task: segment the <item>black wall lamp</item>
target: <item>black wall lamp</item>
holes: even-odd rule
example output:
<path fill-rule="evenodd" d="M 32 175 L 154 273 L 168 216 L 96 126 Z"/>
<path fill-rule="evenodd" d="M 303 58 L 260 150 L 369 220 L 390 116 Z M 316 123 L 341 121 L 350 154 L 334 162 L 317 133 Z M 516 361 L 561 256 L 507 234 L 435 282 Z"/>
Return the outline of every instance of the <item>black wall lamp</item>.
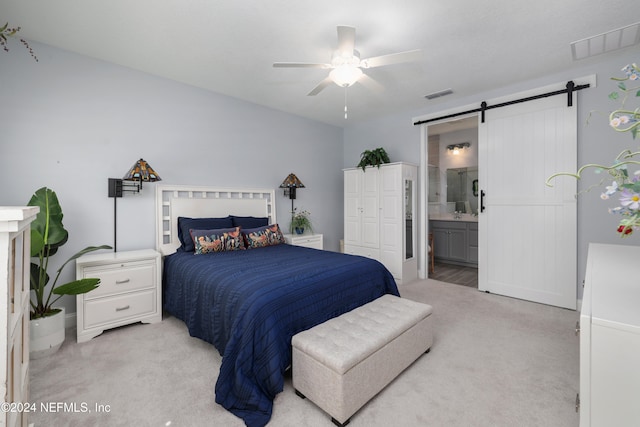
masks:
<path fill-rule="evenodd" d="M 113 243 L 114 252 L 117 252 L 117 229 L 116 225 L 117 219 L 117 206 L 116 204 L 117 198 L 123 197 L 125 192 L 138 193 L 142 190 L 143 182 L 150 182 L 161 181 L 160 177 L 146 161 L 140 158 L 129 170 L 122 179 L 108 178 L 108 197 L 114 198 L 114 245 Z"/>
<path fill-rule="evenodd" d="M 294 173 L 290 173 L 287 177 L 282 183 L 279 187 L 284 189 L 284 195 L 290 197 L 292 205 L 291 212 L 293 216 L 294 210 L 294 201 L 296 198 L 296 188 L 305 188 L 304 185 Z"/>

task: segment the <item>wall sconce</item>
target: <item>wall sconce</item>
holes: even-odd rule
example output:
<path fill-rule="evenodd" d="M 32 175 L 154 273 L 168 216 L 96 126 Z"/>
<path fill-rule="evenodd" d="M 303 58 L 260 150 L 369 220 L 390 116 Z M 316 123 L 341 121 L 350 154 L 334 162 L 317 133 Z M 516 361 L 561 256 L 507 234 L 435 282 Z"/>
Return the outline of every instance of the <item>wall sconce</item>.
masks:
<path fill-rule="evenodd" d="M 453 144 L 447 146 L 447 150 L 452 151 L 454 155 L 458 155 L 462 149 L 471 147 L 469 142 L 463 142 L 465 143 Z"/>
<path fill-rule="evenodd" d="M 161 181 L 160 177 L 146 161 L 141 158 L 130 169 L 122 179 L 108 178 L 108 197 L 114 198 L 114 245 L 113 243 L 114 252 L 117 252 L 117 229 L 116 225 L 117 215 L 117 208 L 116 204 L 117 198 L 123 197 L 125 192 L 138 193 L 142 190 L 142 186 L 143 182 L 150 182 Z"/>
<path fill-rule="evenodd" d="M 292 205 L 291 211 L 293 216 L 294 208 L 294 199 L 296 199 L 296 188 L 305 188 L 304 185 L 294 173 L 290 173 L 287 177 L 282 183 L 279 187 L 284 189 L 284 195 L 290 197 Z"/>

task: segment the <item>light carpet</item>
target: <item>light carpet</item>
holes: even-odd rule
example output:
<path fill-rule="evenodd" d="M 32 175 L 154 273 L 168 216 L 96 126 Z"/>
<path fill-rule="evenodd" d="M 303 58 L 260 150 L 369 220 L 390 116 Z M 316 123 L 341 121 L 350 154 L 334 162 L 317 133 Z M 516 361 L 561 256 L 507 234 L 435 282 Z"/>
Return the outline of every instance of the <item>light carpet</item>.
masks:
<path fill-rule="evenodd" d="M 401 296 L 433 305 L 434 342 L 431 352 L 420 358 L 351 418 L 351 427 L 389 426 L 509 426 L 578 427 L 579 418 L 575 410 L 575 398 L 579 388 L 579 340 L 574 334 L 574 327 L 579 316 L 577 312 L 484 293 L 467 287 L 429 280 L 419 280 L 400 287 Z M 221 360 L 220 356 L 213 346 L 190 336 L 183 322 L 169 316 L 160 323 L 149 325 L 136 324 L 108 331 L 84 344 L 75 343 L 75 329 L 67 329 L 67 339 L 59 351 L 48 358 L 30 361 L 30 397 L 38 409 L 29 418 L 37 426 L 244 426 L 243 422 L 214 402 L 214 387 Z M 328 416 L 308 400 L 303 400 L 295 395 L 290 378 L 286 379 L 284 391 L 276 397 L 270 426 L 333 426 Z M 42 412 L 40 402 L 59 409 L 55 412 Z"/>

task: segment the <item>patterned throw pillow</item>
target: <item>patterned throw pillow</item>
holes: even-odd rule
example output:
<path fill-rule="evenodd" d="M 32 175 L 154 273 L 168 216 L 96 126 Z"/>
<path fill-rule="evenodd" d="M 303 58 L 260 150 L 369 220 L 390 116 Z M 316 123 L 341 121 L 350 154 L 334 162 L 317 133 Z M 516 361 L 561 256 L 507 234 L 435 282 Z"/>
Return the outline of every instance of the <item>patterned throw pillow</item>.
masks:
<path fill-rule="evenodd" d="M 207 230 L 195 230 L 191 229 L 190 233 L 192 237 L 195 248 L 195 254 L 202 254 L 214 252 L 241 250 L 245 249 L 244 241 L 240 227 L 236 227 L 232 228 Z"/>
<path fill-rule="evenodd" d="M 284 237 L 277 223 L 252 229 L 244 230 L 244 233 L 246 241 L 246 245 L 248 249 L 270 246 L 285 243 Z"/>
<path fill-rule="evenodd" d="M 222 218 L 200 218 L 178 217 L 177 230 L 178 238 L 181 243 L 181 247 L 184 251 L 191 252 L 195 251 L 193 240 L 190 234 L 190 229 L 199 230 L 207 230 L 229 228 L 235 227 L 230 216 Z"/>

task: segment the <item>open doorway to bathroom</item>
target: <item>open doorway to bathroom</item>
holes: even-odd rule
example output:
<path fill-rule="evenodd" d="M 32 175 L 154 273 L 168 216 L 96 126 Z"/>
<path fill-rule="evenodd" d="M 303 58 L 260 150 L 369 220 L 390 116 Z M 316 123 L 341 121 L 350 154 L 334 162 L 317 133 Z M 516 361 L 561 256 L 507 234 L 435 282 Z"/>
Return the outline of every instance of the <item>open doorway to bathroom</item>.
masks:
<path fill-rule="evenodd" d="M 476 116 L 428 126 L 428 180 L 429 244 L 432 248 L 434 257 L 429 256 L 429 263 L 433 262 L 433 269 L 430 264 L 428 277 L 435 280 L 478 288 L 478 209 L 479 205 L 478 184 L 478 120 Z"/>

